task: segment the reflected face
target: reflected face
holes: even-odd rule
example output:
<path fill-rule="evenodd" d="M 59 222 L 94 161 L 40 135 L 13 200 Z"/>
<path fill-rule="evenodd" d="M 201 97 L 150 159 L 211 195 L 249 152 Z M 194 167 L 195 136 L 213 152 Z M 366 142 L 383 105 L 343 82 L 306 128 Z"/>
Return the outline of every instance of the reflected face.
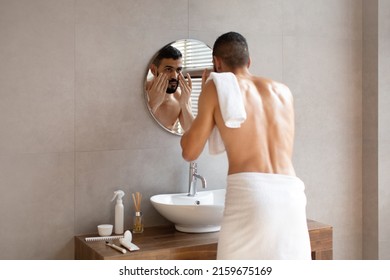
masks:
<path fill-rule="evenodd" d="M 168 87 L 167 88 L 166 93 L 170 94 L 175 93 L 179 85 L 178 78 L 179 73 L 182 71 L 182 60 L 181 58 L 176 60 L 172 59 L 162 59 L 160 65 L 157 70 L 157 77 L 160 73 L 164 73 L 167 74 L 169 81 Z"/>

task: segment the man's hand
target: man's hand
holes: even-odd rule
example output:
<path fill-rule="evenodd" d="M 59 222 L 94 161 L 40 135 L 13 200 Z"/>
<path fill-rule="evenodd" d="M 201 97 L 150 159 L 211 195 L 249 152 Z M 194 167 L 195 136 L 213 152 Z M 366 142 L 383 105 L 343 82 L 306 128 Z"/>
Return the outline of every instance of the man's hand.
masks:
<path fill-rule="evenodd" d="M 181 108 L 182 108 L 190 104 L 190 98 L 192 90 L 192 83 L 191 78 L 189 73 L 186 74 L 187 80 L 187 82 L 185 79 L 182 73 L 180 72 L 178 76 L 179 83 L 181 90 L 180 102 Z"/>
<path fill-rule="evenodd" d="M 149 92 L 150 99 L 149 104 L 153 113 L 156 113 L 157 110 L 162 103 L 163 103 L 166 96 L 166 91 L 169 83 L 167 75 L 164 73 L 162 73 L 153 79 Z"/>
<path fill-rule="evenodd" d="M 207 80 L 210 75 L 210 71 L 206 68 L 206 70 L 205 68 L 202 74 L 202 82 L 201 87 L 202 85 L 201 89 L 203 89 Z"/>
<path fill-rule="evenodd" d="M 181 90 L 180 100 L 179 101 L 181 109 L 181 113 L 179 117 L 180 123 L 184 131 L 186 131 L 191 125 L 194 118 L 193 114 L 192 113 L 191 102 L 190 98 L 192 90 L 192 83 L 191 78 L 189 73 L 187 73 L 187 82 L 185 79 L 182 73 L 180 72 L 178 76 L 179 83 Z"/>

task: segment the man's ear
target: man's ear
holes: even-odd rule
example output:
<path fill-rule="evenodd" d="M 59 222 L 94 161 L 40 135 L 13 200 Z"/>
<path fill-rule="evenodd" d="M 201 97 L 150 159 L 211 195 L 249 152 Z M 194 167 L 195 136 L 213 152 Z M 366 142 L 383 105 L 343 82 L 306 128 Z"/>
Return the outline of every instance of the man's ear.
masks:
<path fill-rule="evenodd" d="M 249 68 L 251 64 L 251 58 L 249 57 L 247 65 L 247 68 Z"/>
<path fill-rule="evenodd" d="M 153 75 L 156 76 L 157 76 L 157 68 L 155 64 L 151 64 L 150 69 Z"/>
<path fill-rule="evenodd" d="M 221 64 L 221 59 L 215 56 L 213 56 L 213 61 L 214 67 L 217 72 L 220 72 L 221 71 L 221 67 L 222 63 Z"/>

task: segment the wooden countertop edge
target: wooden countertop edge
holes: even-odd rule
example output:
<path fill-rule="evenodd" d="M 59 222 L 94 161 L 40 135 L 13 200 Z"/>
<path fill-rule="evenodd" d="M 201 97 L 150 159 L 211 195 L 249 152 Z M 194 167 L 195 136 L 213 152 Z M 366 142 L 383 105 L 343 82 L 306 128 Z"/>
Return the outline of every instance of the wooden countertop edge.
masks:
<path fill-rule="evenodd" d="M 103 259 L 129 258 L 130 253 L 135 258 L 143 258 L 143 256 L 150 258 L 151 251 L 159 260 L 163 256 L 174 254 L 181 251 L 186 252 L 190 250 L 197 250 L 203 248 L 209 248 L 217 246 L 218 238 L 218 232 L 210 233 L 185 233 L 176 231 L 173 225 L 164 225 L 145 228 L 144 233 L 138 234 L 133 234 L 133 242 L 142 249 L 139 251 L 129 252 L 123 255 L 106 246 L 103 242 L 98 243 L 85 241 L 85 237 L 97 236 L 97 234 L 85 234 L 75 236 L 76 246 L 80 246 L 80 242 L 85 244 L 88 247 L 92 247 L 104 255 Z M 332 226 L 308 219 L 308 225 L 312 249 L 319 249 L 332 247 Z M 111 241 L 119 246 L 119 239 Z"/>

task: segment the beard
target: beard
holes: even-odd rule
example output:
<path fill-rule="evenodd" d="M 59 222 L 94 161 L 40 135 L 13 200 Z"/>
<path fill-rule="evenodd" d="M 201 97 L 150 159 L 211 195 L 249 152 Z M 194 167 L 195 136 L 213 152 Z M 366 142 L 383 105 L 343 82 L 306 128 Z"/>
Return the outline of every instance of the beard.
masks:
<path fill-rule="evenodd" d="M 168 81 L 170 82 L 169 83 L 167 88 L 166 91 L 167 94 L 171 94 L 175 93 L 179 85 L 179 83 L 177 79 L 172 79 Z"/>

